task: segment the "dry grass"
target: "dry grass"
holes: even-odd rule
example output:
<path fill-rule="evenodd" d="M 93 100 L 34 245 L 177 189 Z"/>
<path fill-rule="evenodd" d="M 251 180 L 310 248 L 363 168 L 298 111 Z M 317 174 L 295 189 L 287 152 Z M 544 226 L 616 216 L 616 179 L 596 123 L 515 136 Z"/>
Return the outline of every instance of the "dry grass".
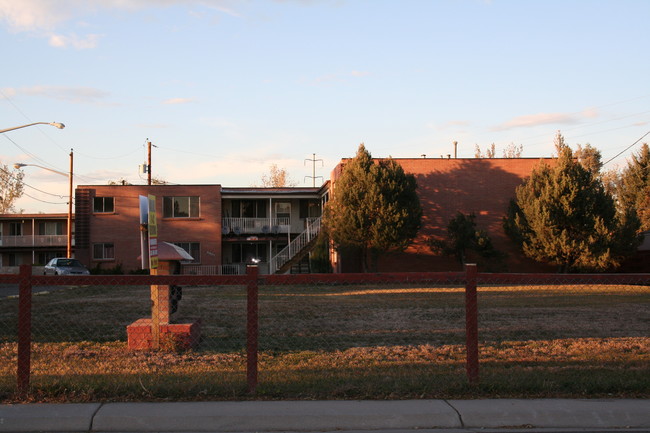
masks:
<path fill-rule="evenodd" d="M 481 384 L 477 387 L 467 386 L 464 369 L 464 291 L 457 287 L 371 286 L 262 287 L 260 291 L 260 384 L 256 398 L 427 398 L 589 396 L 650 397 L 650 289 L 645 286 L 552 286 L 488 287 L 479 289 Z M 237 399 L 252 398 L 246 392 L 245 365 L 245 289 L 241 287 L 200 287 L 184 289 L 179 316 L 202 317 L 202 341 L 199 350 L 182 353 L 132 352 L 126 348 L 126 325 L 149 314 L 149 287 L 81 287 L 34 297 L 34 343 L 31 399 L 35 401 L 184 400 Z M 14 401 L 16 352 L 15 333 L 16 299 L 0 300 L 0 401 Z"/>

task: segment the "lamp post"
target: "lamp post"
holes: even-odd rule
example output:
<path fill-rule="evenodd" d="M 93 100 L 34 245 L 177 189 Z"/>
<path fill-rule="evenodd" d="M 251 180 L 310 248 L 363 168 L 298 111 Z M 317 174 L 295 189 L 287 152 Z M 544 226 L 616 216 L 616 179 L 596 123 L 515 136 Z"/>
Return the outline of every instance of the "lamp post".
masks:
<path fill-rule="evenodd" d="M 67 257 L 72 257 L 72 215 L 73 181 L 73 151 L 71 148 L 70 157 L 69 173 L 66 173 L 39 165 L 33 164 L 15 163 L 14 166 L 17 169 L 27 166 L 33 166 L 65 176 L 69 178 L 69 198 L 68 205 L 67 228 L 67 249 L 66 251 Z"/>
<path fill-rule="evenodd" d="M 41 124 L 54 126 L 59 129 L 61 129 L 65 128 L 65 125 L 61 123 L 53 122 L 34 122 L 36 123 L 32 123 L 24 125 L 0 130 L 0 133 L 4 133 L 10 131 L 27 127 Z"/>

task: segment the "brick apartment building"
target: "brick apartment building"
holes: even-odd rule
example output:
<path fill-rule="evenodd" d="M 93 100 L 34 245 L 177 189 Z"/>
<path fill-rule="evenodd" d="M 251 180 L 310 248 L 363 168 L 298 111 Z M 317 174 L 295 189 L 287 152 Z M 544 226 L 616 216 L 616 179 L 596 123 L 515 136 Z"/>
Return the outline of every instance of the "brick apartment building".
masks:
<path fill-rule="evenodd" d="M 173 243 L 183 248 L 194 258 L 193 266 L 185 266 L 185 272 L 235 274 L 242 273 L 247 263 L 256 262 L 264 273 L 273 272 L 290 267 L 306 252 L 309 243 L 318 233 L 322 206 L 327 190 L 326 185 L 321 188 L 224 188 L 220 185 L 81 185 L 76 188 L 76 239 L 75 256 L 90 268 L 113 268 L 119 265 L 125 272 L 141 268 L 140 223 L 139 196 L 155 195 L 159 242 Z M 291 251 L 282 251 L 291 244 Z"/>
<path fill-rule="evenodd" d="M 230 188 L 214 185 L 82 185 L 76 188 L 74 238 L 74 255 L 90 268 L 114 268 L 119 265 L 125 272 L 141 268 L 139 196 L 157 196 L 158 240 L 181 245 L 194 259 L 193 263 L 184 266 L 185 272 L 233 274 L 243 273 L 246 263 L 257 262 L 262 273 L 286 272 L 304 260 L 319 230 L 322 209 L 346 161 L 342 160 L 331 173 L 331 181 L 318 188 Z M 432 254 L 427 242 L 430 237 L 445 238 L 448 221 L 459 212 L 475 214 L 478 228 L 487 231 L 497 249 L 507 255 L 496 263 L 480 264 L 483 270 L 518 272 L 552 272 L 556 269 L 525 258 L 504 232 L 501 221 L 516 189 L 541 161 L 553 164 L 554 159 L 524 158 L 503 159 L 399 158 L 397 162 L 409 173 L 415 175 L 423 211 L 422 227 L 413 244 L 404 252 L 387 254 L 380 259 L 379 270 L 383 272 L 400 271 L 437 271 L 460 270 L 460 265 L 452 258 Z M 24 263 L 43 264 L 53 257 L 65 255 L 66 214 L 17 215 L 0 215 L 0 259 L 5 267 Z M 360 269 L 352 260 L 332 254 L 334 272 L 354 272 Z M 627 269 L 637 272 L 647 270 L 647 260 L 637 260 Z"/>
<path fill-rule="evenodd" d="M 433 254 L 427 243 L 430 237 L 444 238 L 449 220 L 459 212 L 475 214 L 477 227 L 487 231 L 497 249 L 507 254 L 506 258 L 499 263 L 489 264 L 495 270 L 517 272 L 550 271 L 554 269 L 525 258 L 503 231 L 502 222 L 510 200 L 514 198 L 515 190 L 531 173 L 534 167 L 543 161 L 552 164 L 556 159 L 524 158 L 395 158 L 396 162 L 400 164 L 406 172 L 416 177 L 418 188 L 417 192 L 423 209 L 422 226 L 413 244 L 404 252 L 386 254 L 380 258 L 379 269 L 384 272 L 413 271 L 447 271 L 460 270 L 460 264 L 452 258 Z M 357 263 L 342 258 L 335 263 L 337 271 L 344 272 L 360 271 Z M 346 160 L 342 160 L 332 172 L 331 177 L 334 193 L 336 184 Z"/>
<path fill-rule="evenodd" d="M 0 267 L 12 267 L 24 264 L 44 265 L 52 258 L 65 256 L 67 244 L 67 213 L 65 214 L 6 214 L 0 215 Z"/>

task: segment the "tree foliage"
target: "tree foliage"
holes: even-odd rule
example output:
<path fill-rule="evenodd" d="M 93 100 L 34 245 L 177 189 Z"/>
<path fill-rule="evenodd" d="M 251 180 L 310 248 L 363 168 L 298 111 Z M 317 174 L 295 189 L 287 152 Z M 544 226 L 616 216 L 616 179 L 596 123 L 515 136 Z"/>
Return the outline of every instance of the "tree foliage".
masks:
<path fill-rule="evenodd" d="M 593 176 L 599 176 L 603 165 L 601 152 L 596 148 L 588 143 L 584 146 L 578 144 L 576 151 L 574 152 L 574 156 L 582 166 L 592 173 Z"/>
<path fill-rule="evenodd" d="M 640 219 L 641 223 L 640 229 L 643 231 L 650 230 L 650 202 L 649 198 L 650 190 L 650 148 L 647 143 L 644 143 L 638 153 L 633 154 L 626 167 L 622 172 L 616 186 L 616 192 L 619 205 L 621 209 L 634 209 Z"/>
<path fill-rule="evenodd" d="M 326 228 L 336 247 L 351 252 L 358 252 L 364 272 L 376 268 L 378 255 L 388 251 L 404 250 L 414 239 L 421 225 L 422 209 L 416 192 L 417 186 L 415 176 L 405 173 L 402 167 L 391 158 L 377 161 L 373 160 L 371 155 L 361 143 L 355 157 L 346 162 L 339 178 L 335 181 L 333 194 L 325 209 L 324 220 Z"/>
<path fill-rule="evenodd" d="M 461 264 L 465 265 L 468 251 L 473 251 L 483 258 L 492 258 L 501 255 L 494 247 L 490 238 L 486 231 L 477 229 L 474 213 L 466 214 L 458 212 L 456 216 L 449 221 L 447 228 L 447 240 L 442 240 L 431 238 L 429 240 L 429 245 L 434 253 L 454 256 Z"/>
<path fill-rule="evenodd" d="M 502 158 L 521 158 L 523 153 L 523 145 L 518 145 L 511 143 L 505 147 L 502 152 Z M 496 158 L 496 146 L 494 142 L 483 152 L 478 144 L 475 145 L 475 151 L 474 158 Z"/>
<path fill-rule="evenodd" d="M 0 162 L 0 214 L 10 213 L 15 212 L 15 203 L 23 194 L 24 183 L 23 182 L 24 174 L 20 169 L 9 170 L 8 166 Z"/>
<path fill-rule="evenodd" d="M 269 169 L 269 173 L 262 176 L 262 187 L 274 187 L 278 188 L 283 187 L 292 187 L 297 185 L 297 182 L 296 182 L 290 178 L 287 172 L 284 168 L 279 168 L 276 164 L 272 164 Z"/>
<path fill-rule="evenodd" d="M 589 170 L 576 160 L 570 148 L 565 144 L 562 136 L 558 134 L 556 141 L 559 157 L 556 164 L 552 167 L 544 163 L 534 169 L 530 177 L 516 189 L 516 198 L 512 200 L 507 215 L 504 219 L 504 229 L 521 246 L 525 255 L 538 261 L 557 265 L 562 272 L 576 271 L 603 270 L 617 266 L 624 257 L 632 253 L 638 244 L 635 234 L 638 221 L 633 214 L 618 214 L 613 199 L 605 190 L 601 181 Z"/>

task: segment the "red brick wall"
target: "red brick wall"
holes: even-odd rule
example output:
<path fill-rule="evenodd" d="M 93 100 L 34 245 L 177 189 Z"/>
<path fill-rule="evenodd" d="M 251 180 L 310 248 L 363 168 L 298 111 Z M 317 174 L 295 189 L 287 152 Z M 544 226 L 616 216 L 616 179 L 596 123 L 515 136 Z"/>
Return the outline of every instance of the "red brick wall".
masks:
<path fill-rule="evenodd" d="M 199 242 L 201 246 L 201 264 L 216 265 L 221 263 L 221 185 L 120 185 L 94 186 L 78 186 L 77 193 L 83 189 L 89 190 L 91 196 L 89 222 L 89 245 L 87 249 L 78 248 L 75 252 L 77 258 L 90 267 L 100 266 L 108 269 L 120 263 L 126 271 L 140 268 L 140 237 L 139 196 L 155 195 L 158 227 L 158 242 Z M 163 218 L 163 196 L 200 196 L 200 217 L 171 219 Z M 106 262 L 92 260 L 92 244 L 113 241 L 115 248 L 115 260 Z M 92 213 L 92 197 L 114 197 L 115 212 L 106 214 Z M 77 208 L 77 214 L 81 209 Z"/>
<path fill-rule="evenodd" d="M 468 214 L 473 212 L 476 216 L 477 227 L 488 232 L 496 248 L 508 254 L 500 270 L 515 272 L 543 271 L 552 269 L 524 258 L 522 254 L 509 239 L 502 228 L 502 219 L 506 212 L 510 199 L 514 197 L 515 189 L 532 171 L 535 166 L 541 162 L 539 158 L 487 159 L 444 159 L 419 158 L 415 159 L 396 159 L 406 172 L 415 175 L 418 186 L 418 192 L 423 210 L 422 227 L 413 245 L 403 253 L 387 254 L 380 262 L 379 270 L 383 272 L 400 271 L 436 271 L 459 270 L 461 265 L 449 257 L 433 256 L 426 242 L 430 236 L 442 238 L 446 235 L 446 228 L 449 221 L 458 211 Z M 332 173 L 333 184 L 341 167 L 337 167 Z M 546 163 L 553 163 L 553 159 L 546 159 Z"/>

